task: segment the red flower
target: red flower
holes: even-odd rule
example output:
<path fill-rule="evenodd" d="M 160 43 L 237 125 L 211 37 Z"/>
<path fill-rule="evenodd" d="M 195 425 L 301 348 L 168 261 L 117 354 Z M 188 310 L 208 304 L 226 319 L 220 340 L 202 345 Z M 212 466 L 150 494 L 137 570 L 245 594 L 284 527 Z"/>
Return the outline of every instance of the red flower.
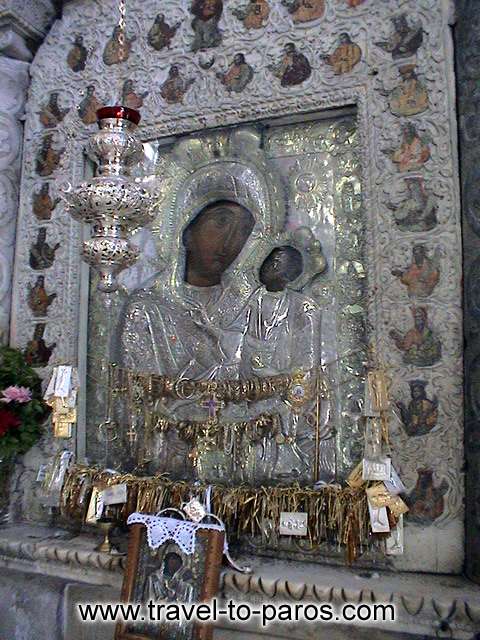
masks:
<path fill-rule="evenodd" d="M 21 423 L 21 421 L 14 413 L 7 409 L 0 408 L 0 437 L 4 436 L 9 430 L 19 427 Z"/>

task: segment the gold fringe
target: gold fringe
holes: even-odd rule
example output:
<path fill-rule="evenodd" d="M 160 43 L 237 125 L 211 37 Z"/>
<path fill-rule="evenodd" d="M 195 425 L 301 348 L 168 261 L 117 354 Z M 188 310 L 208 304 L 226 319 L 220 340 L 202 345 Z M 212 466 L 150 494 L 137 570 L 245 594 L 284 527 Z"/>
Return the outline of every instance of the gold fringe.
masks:
<path fill-rule="evenodd" d="M 281 512 L 308 512 L 309 540 L 314 547 L 326 541 L 345 547 L 346 561 L 352 563 L 365 546 L 369 546 L 371 539 L 367 500 L 364 489 L 357 489 L 348 487 L 326 486 L 318 490 L 297 485 L 286 487 L 264 487 L 254 488 L 246 486 L 228 487 L 212 485 L 212 510 L 225 524 L 228 534 L 235 537 L 261 535 L 263 522 L 266 518 L 278 524 Z M 119 522 L 123 524 L 132 512 L 156 513 L 167 507 L 179 508 L 193 496 L 206 490 L 208 485 L 194 484 L 182 481 L 173 481 L 164 476 L 138 477 L 128 474 L 110 474 L 101 469 L 76 465 L 68 470 L 62 493 L 61 510 L 65 518 L 83 521 L 93 485 L 102 488 L 123 483 L 127 484 L 127 503 L 114 508 Z"/>

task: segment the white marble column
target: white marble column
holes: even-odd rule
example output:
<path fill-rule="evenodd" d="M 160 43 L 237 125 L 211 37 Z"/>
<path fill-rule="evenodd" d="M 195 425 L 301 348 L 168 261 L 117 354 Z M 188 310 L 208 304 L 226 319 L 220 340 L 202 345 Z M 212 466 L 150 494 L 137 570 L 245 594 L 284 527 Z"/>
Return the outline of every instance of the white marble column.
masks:
<path fill-rule="evenodd" d="M 28 69 L 30 64 L 21 60 L 0 56 L 0 343 L 8 343 L 11 300 L 11 290 L 13 270 L 15 235 L 16 224 L 19 200 L 19 190 L 23 142 L 23 124 L 21 119 L 23 115 L 29 81 Z"/>

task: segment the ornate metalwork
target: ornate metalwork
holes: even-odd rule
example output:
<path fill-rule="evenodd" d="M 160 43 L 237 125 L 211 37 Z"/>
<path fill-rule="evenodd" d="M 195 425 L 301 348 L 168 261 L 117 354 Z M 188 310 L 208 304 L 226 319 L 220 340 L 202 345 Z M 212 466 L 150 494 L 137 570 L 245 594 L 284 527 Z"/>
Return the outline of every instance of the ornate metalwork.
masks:
<path fill-rule="evenodd" d="M 99 273 L 98 289 L 105 292 L 114 292 L 118 286 L 116 276 L 123 270 L 133 265 L 138 258 L 139 251 L 128 239 L 127 234 L 136 230 L 152 220 L 155 203 L 153 194 L 140 185 L 134 183 L 128 177 L 131 167 L 138 163 L 143 154 L 142 144 L 133 133 L 136 123 L 131 120 L 131 110 L 124 109 L 115 117 L 99 117 L 100 129 L 92 138 L 87 148 L 88 156 L 98 164 L 97 176 L 73 189 L 69 185 L 61 194 L 68 212 L 77 220 L 93 226 L 92 237 L 84 242 L 82 254 L 85 261 Z M 116 108 L 108 108 L 100 111 L 110 111 Z"/>

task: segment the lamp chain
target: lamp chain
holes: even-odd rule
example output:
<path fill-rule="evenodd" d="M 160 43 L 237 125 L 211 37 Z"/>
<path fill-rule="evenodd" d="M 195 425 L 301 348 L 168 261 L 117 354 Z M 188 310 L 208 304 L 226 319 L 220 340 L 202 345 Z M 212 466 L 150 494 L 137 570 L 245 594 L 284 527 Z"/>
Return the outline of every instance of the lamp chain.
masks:
<path fill-rule="evenodd" d="M 121 53 L 122 55 L 124 52 L 125 43 L 126 39 L 125 35 L 126 27 L 126 0 L 119 0 L 119 22 L 118 24 L 120 33 L 118 38 L 119 44 L 122 50 Z"/>

